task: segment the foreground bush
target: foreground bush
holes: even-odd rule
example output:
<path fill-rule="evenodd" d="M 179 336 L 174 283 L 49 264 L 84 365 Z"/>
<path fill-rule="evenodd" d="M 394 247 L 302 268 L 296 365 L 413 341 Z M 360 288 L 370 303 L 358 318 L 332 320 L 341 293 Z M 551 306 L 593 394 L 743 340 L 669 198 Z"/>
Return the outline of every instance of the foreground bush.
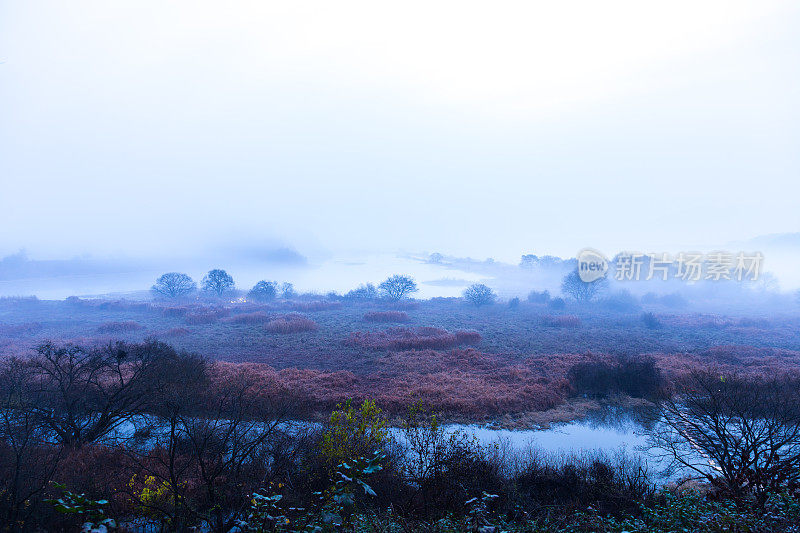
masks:
<path fill-rule="evenodd" d="M 270 320 L 265 326 L 265 330 L 270 333 L 285 334 L 299 333 L 317 330 L 318 326 L 314 321 L 309 319 L 298 313 L 290 313 L 281 317 Z"/>
<path fill-rule="evenodd" d="M 654 358 L 641 356 L 639 357 L 621 357 L 613 359 L 603 359 L 575 364 L 568 370 L 568 379 L 578 394 L 601 397 L 616 393 L 623 393 L 632 397 L 647 398 L 654 398 L 661 392 L 666 383 L 661 370 L 657 367 Z"/>
<path fill-rule="evenodd" d="M 441 328 L 427 327 L 407 328 L 397 327 L 377 332 L 355 332 L 350 334 L 347 343 L 353 345 L 373 349 L 405 350 L 414 349 L 444 349 L 464 344 L 477 344 L 482 340 L 479 332 L 462 330 L 451 333 Z"/>
<path fill-rule="evenodd" d="M 363 317 L 365 321 L 382 323 L 403 322 L 409 322 L 409 317 L 407 313 L 402 311 L 372 311 L 365 314 Z"/>
<path fill-rule="evenodd" d="M 140 324 L 134 321 L 122 321 L 118 322 L 110 321 L 102 324 L 97 327 L 97 332 L 102 334 L 123 333 L 131 332 L 139 330 L 144 328 Z"/>

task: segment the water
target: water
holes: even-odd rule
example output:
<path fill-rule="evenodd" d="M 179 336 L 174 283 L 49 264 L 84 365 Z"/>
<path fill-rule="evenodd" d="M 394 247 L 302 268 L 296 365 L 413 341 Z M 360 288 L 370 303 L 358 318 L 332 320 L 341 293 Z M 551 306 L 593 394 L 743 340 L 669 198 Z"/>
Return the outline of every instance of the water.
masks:
<path fill-rule="evenodd" d="M 412 257 L 385 254 L 364 256 L 338 257 L 305 266 L 253 262 L 233 264 L 223 261 L 182 268 L 199 283 L 208 268 L 223 267 L 235 278 L 237 288 L 247 290 L 260 280 L 270 280 L 293 283 L 298 291 L 324 294 L 330 291 L 345 292 L 367 282 L 377 284 L 391 275 L 400 273 L 410 275 L 417 280 L 420 291 L 413 296 L 422 298 L 458 296 L 468 284 L 487 279 L 485 275 L 462 271 L 445 265 L 432 264 Z M 61 299 L 71 296 L 90 296 L 147 291 L 161 273 L 170 269 L 141 268 L 129 272 L 101 273 L 7 280 L 0 280 L 0 296 L 25 296 L 34 295 L 42 299 Z"/>

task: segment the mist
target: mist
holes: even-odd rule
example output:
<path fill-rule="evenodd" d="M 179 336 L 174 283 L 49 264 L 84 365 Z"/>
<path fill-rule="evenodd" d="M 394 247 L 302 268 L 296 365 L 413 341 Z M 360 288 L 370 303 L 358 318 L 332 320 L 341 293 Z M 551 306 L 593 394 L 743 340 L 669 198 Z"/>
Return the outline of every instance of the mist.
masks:
<path fill-rule="evenodd" d="M 567 8 L 510 2 L 489 13 L 476 4 L 444 4 L 419 16 L 423 6 L 411 3 L 389 16 L 364 3 L 347 3 L 335 9 L 239 5 L 224 9 L 211 3 L 139 3 L 134 7 L 95 2 L 30 4 L 3 2 L 0 20 L 0 228 L 0 256 L 23 250 L 37 259 L 68 259 L 80 255 L 150 261 L 208 257 L 224 262 L 226 248 L 289 248 L 310 259 L 354 255 L 436 252 L 516 263 L 522 253 L 572 256 L 579 248 L 669 250 L 715 246 L 798 229 L 798 102 L 794 94 L 800 71 L 792 53 L 800 11 L 790 3 L 711 3 L 682 18 L 679 6 L 656 8 L 629 4 L 599 8 L 584 3 L 580 15 Z M 567 30 L 548 29 L 548 21 L 566 25 Z"/>

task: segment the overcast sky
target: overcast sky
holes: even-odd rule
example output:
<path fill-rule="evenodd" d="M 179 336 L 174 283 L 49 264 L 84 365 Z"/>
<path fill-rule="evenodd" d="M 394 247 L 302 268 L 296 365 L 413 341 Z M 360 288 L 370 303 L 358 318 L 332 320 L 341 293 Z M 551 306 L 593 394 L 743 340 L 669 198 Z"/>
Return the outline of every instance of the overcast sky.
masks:
<path fill-rule="evenodd" d="M 526 251 L 572 255 L 578 248 L 667 250 L 747 239 L 760 234 L 800 231 L 800 3 L 751 1 L 509 2 L 365 2 L 0 1 L 0 255 L 25 247 L 32 256 L 57 257 L 82 253 L 140 255 L 188 253 L 227 242 L 283 241 L 300 249 L 430 251 L 513 260 Z"/>

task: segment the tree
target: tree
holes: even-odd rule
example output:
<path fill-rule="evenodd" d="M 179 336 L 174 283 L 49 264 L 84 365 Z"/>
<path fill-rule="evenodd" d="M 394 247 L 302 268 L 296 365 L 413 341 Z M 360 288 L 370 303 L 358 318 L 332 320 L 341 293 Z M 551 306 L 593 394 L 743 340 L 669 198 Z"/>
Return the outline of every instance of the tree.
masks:
<path fill-rule="evenodd" d="M 281 286 L 281 297 L 285 299 L 291 299 L 296 297 L 296 292 L 292 283 L 284 282 Z"/>
<path fill-rule="evenodd" d="M 170 272 L 161 275 L 151 289 L 156 294 L 170 298 L 174 298 L 187 295 L 195 291 L 197 287 L 196 283 L 187 274 L 175 272 Z"/>
<path fill-rule="evenodd" d="M 343 297 L 348 300 L 373 300 L 378 298 L 378 289 L 372 283 L 368 283 L 365 285 L 361 285 L 357 288 L 349 291 Z"/>
<path fill-rule="evenodd" d="M 0 523 L 6 524 L 10 531 L 16 531 L 14 524 L 28 524 L 29 519 L 40 509 L 37 505 L 46 491 L 63 455 L 63 450 L 53 442 L 52 434 L 37 412 L 42 399 L 35 388 L 30 387 L 30 367 L 25 361 L 11 358 L 0 363 Z"/>
<path fill-rule="evenodd" d="M 656 449 L 664 450 L 673 468 L 687 471 L 721 489 L 739 501 L 754 495 L 757 503 L 763 504 L 768 496 L 788 486 L 796 486 L 800 480 L 800 379 L 793 377 L 751 378 L 697 370 L 682 383 L 677 395 L 672 395 L 662 400 L 657 424 L 652 439 Z"/>
<path fill-rule="evenodd" d="M 268 282 L 263 280 L 255 284 L 255 285 L 248 293 L 248 298 L 261 301 L 267 301 L 274 300 L 277 296 L 277 282 L 272 281 Z"/>
<path fill-rule="evenodd" d="M 209 292 L 213 292 L 220 296 L 234 288 L 234 280 L 225 270 L 219 269 L 213 269 L 203 278 L 202 283 L 203 290 Z"/>
<path fill-rule="evenodd" d="M 491 288 L 484 284 L 473 284 L 463 291 L 463 296 L 465 300 L 477 307 L 494 303 L 496 299 L 496 295 Z"/>
<path fill-rule="evenodd" d="M 74 448 L 103 439 L 120 426 L 151 407 L 159 390 L 168 386 L 165 380 L 176 379 L 175 373 L 168 372 L 166 363 L 180 358 L 178 353 L 166 344 L 155 341 L 148 341 L 141 344 L 128 344 L 120 342 L 93 349 L 72 345 L 60 346 L 50 343 L 39 345 L 36 353 L 26 364 L 28 374 L 26 396 L 35 395 L 35 401 L 28 402 L 35 408 L 40 422 L 52 435 L 52 440 Z"/>
<path fill-rule="evenodd" d="M 418 291 L 417 285 L 412 277 L 404 275 L 393 275 L 382 282 L 379 286 L 379 288 L 384 295 L 389 299 L 394 300 L 399 300 L 404 298 L 410 294 Z"/>
<path fill-rule="evenodd" d="M 591 300 L 599 293 L 607 289 L 608 283 L 606 278 L 601 278 L 591 282 L 584 282 L 581 278 L 576 269 L 564 277 L 562 282 L 561 289 L 564 294 L 572 297 L 579 302 L 587 302 Z"/>

